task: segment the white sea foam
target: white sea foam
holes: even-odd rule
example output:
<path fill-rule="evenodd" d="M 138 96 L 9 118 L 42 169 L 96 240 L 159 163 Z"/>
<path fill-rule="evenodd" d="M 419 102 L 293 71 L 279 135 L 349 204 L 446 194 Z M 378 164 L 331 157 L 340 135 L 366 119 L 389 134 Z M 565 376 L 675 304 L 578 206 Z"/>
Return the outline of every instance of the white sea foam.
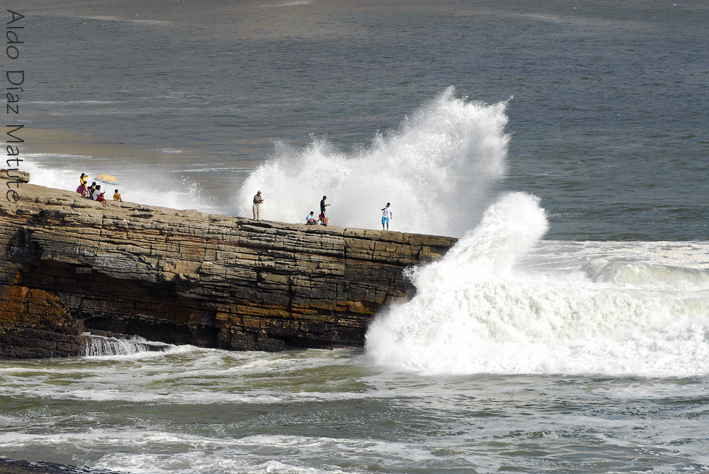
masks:
<path fill-rule="evenodd" d="M 297 150 L 279 143 L 274 155 L 246 179 L 236 202 L 241 203 L 233 212 L 243 216 L 251 216 L 251 197 L 261 189 L 266 200 L 262 206 L 262 219 L 300 223 L 311 210 L 318 212 L 318 204 L 323 195 L 328 196 L 330 223 L 334 225 L 375 229 L 380 228 L 381 210 L 390 201 L 393 209 L 392 230 L 450 235 L 460 235 L 475 224 L 490 200 L 489 190 L 504 175 L 508 136 L 504 131 L 507 120 L 504 103 L 488 105 L 455 97 L 452 88 L 422 108 L 392 133 L 377 136 L 371 146 L 354 153 L 343 153 L 326 139 L 313 139 L 308 148 Z"/>
<path fill-rule="evenodd" d="M 503 198 L 488 209 L 480 225 L 464 237 L 442 260 L 417 269 L 411 274 L 418 293 L 410 302 L 390 309 L 377 318 L 367 334 L 367 352 L 376 362 L 425 373 L 584 373 L 659 376 L 688 376 L 709 374 L 709 270 L 695 264 L 707 247 L 695 242 L 694 256 L 685 267 L 681 260 L 654 256 L 673 251 L 672 247 L 685 247 L 680 255 L 692 254 L 684 245 L 657 244 L 641 258 L 602 243 L 577 245 L 574 251 L 559 254 L 558 246 L 547 255 L 539 249 L 530 256 L 528 251 L 547 229 L 543 213 L 534 197 L 515 193 Z"/>
<path fill-rule="evenodd" d="M 153 429 L 112 431 L 98 428 L 83 432 L 47 434 L 0 434 L 0 448 L 31 450 L 45 446 L 60 447 L 62 451 L 81 453 L 74 460 L 74 464 L 86 452 L 101 453 L 100 457 L 94 456 L 90 464 L 92 469 L 105 469 L 114 472 L 149 473 L 169 472 L 174 473 L 191 473 L 198 472 L 221 473 L 247 472 L 252 473 L 345 473 L 336 463 L 322 462 L 319 467 L 308 466 L 302 459 L 342 459 L 351 458 L 351 462 L 363 463 L 363 458 L 368 461 L 406 459 L 431 460 L 434 456 L 428 450 L 415 443 L 367 439 L 337 438 L 321 436 L 261 435 L 252 435 L 239 438 L 203 436 L 180 432 L 168 433 Z"/>

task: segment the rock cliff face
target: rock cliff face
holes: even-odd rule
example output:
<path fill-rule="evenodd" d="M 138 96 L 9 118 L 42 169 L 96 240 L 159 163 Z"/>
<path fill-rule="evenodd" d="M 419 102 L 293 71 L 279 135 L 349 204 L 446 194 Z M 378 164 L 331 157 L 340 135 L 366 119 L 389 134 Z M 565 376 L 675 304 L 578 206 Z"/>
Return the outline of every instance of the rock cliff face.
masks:
<path fill-rule="evenodd" d="M 20 188 L 21 202 L 0 204 L 0 358 L 55 357 L 81 354 L 84 343 L 81 333 L 139 335 L 151 340 L 237 350 L 282 350 L 288 348 L 321 348 L 363 346 L 366 328 L 374 314 L 385 305 L 409 297 L 414 290 L 403 272 L 407 268 L 440 257 L 456 240 L 451 238 L 401 233 L 286 224 L 109 201 L 106 207 L 72 193 L 25 184 Z"/>

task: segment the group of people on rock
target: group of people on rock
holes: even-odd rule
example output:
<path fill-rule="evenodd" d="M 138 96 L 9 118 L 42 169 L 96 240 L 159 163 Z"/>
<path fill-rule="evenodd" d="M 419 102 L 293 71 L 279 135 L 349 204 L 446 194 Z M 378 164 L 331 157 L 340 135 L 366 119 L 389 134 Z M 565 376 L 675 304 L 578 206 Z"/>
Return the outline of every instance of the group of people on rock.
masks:
<path fill-rule="evenodd" d="M 325 195 L 320 202 L 320 213 L 317 220 L 314 215 L 314 211 L 311 211 L 306 217 L 306 225 L 319 225 L 327 226 L 329 221 L 326 215 L 326 208 L 331 205 L 325 202 L 327 198 Z"/>
<path fill-rule="evenodd" d="M 326 208 L 330 206 L 330 204 L 326 202 L 328 196 L 324 196 L 320 202 L 320 215 L 316 218 L 313 210 L 305 217 L 305 225 L 320 225 L 327 226 L 329 221 Z M 385 207 L 381 209 L 382 213 L 382 217 L 381 221 L 382 225 L 382 230 L 388 230 L 390 221 L 393 219 L 393 215 L 391 207 L 391 203 L 387 203 Z M 260 211 L 261 204 L 264 202 L 260 189 L 253 198 L 253 204 L 252 208 L 253 212 L 253 218 L 256 220 L 261 220 Z"/>
<path fill-rule="evenodd" d="M 101 191 L 101 185 L 98 185 L 95 181 L 89 186 L 87 186 L 88 176 L 83 172 L 80 177 L 80 183 L 76 190 L 77 193 L 86 198 L 102 203 L 103 206 L 106 206 L 106 201 L 104 195 L 106 193 Z M 117 188 L 115 191 L 112 200 L 122 202 L 122 198 Z"/>

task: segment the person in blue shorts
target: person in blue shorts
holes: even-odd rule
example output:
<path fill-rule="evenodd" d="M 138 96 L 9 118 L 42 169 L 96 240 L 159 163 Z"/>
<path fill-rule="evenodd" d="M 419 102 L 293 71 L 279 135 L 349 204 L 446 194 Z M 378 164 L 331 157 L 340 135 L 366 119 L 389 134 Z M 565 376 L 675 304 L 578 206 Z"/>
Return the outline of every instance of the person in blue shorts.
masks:
<path fill-rule="evenodd" d="M 393 215 L 390 203 L 387 203 L 385 208 L 382 209 L 383 213 L 382 218 L 382 230 L 385 230 L 385 226 L 388 232 L 389 222 L 392 218 L 393 220 Z"/>

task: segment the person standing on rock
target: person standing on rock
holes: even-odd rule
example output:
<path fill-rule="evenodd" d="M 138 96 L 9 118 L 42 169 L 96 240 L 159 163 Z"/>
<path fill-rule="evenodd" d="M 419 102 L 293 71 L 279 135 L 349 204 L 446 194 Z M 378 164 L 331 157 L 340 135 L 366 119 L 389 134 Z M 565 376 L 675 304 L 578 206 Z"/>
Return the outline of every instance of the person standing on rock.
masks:
<path fill-rule="evenodd" d="M 80 178 L 80 183 L 79 187 L 75 191 L 83 196 L 81 197 L 85 197 L 88 188 L 87 187 L 87 181 L 88 175 L 84 174 L 86 173 L 81 173 Z"/>
<path fill-rule="evenodd" d="M 393 215 L 390 203 L 387 203 L 385 208 L 382 209 L 383 214 L 382 217 L 382 225 L 383 229 L 381 230 L 385 230 L 385 225 L 388 232 L 389 222 L 392 218 L 393 220 Z"/>
<path fill-rule="evenodd" d="M 254 220 L 261 220 L 260 215 L 260 208 L 261 204 L 264 200 L 261 195 L 261 191 L 259 190 L 253 199 L 253 208 L 252 206 Z"/>
<path fill-rule="evenodd" d="M 321 222 L 327 222 L 326 217 L 326 207 L 331 205 L 330 204 L 326 204 L 326 199 L 328 198 L 324 195 L 320 203 L 320 216 Z"/>

